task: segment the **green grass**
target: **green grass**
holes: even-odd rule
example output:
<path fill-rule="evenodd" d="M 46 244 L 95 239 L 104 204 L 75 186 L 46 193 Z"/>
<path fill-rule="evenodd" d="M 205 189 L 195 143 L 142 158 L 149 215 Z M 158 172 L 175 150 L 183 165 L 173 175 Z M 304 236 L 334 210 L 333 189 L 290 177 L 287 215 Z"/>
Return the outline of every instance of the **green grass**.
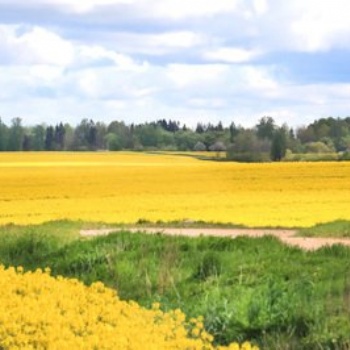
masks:
<path fill-rule="evenodd" d="M 346 220 L 338 220 L 328 223 L 321 223 L 309 228 L 303 228 L 298 231 L 298 235 L 306 237 L 321 237 L 344 238 L 350 238 L 350 221 Z"/>
<path fill-rule="evenodd" d="M 284 161 L 309 161 L 313 162 L 318 161 L 337 161 L 340 159 L 340 155 L 338 153 L 334 152 L 332 153 L 295 153 L 287 154 L 285 158 L 284 157 Z"/>
<path fill-rule="evenodd" d="M 243 229 L 249 227 L 241 224 L 228 223 L 216 222 L 209 222 L 197 220 L 184 219 L 184 220 L 165 221 L 159 220 L 155 222 L 149 221 L 144 219 L 140 219 L 134 224 L 123 225 L 123 228 L 127 228 L 129 227 L 136 228 L 140 228 L 140 229 L 149 227 L 164 228 L 169 228 L 167 227 L 176 228 L 233 228 L 231 229 L 239 228 Z"/>
<path fill-rule="evenodd" d="M 135 300 L 148 308 L 153 301 L 159 301 L 165 310 L 179 307 L 189 316 L 204 315 L 206 328 L 214 335 L 218 343 L 249 339 L 258 344 L 264 349 L 349 349 L 350 319 L 350 249 L 342 246 L 327 247 L 314 252 L 306 252 L 294 247 L 287 247 L 275 238 L 270 236 L 258 238 L 239 237 L 235 239 L 207 237 L 194 238 L 121 232 L 101 237 L 80 239 L 78 233 L 81 228 L 94 228 L 88 223 L 62 221 L 27 227 L 8 226 L 0 228 L 0 262 L 8 266 L 24 266 L 26 270 L 50 266 L 53 274 L 77 278 L 88 284 L 98 280 L 117 290 L 122 299 Z"/>
<path fill-rule="evenodd" d="M 145 153 L 152 154 L 168 155 L 177 156 L 188 157 L 200 160 L 207 160 L 211 161 L 226 160 L 226 151 L 218 151 L 220 152 L 212 151 L 211 152 L 210 156 L 208 151 L 204 151 L 208 153 L 208 155 L 204 155 L 199 152 L 199 154 L 196 154 L 196 151 L 188 151 L 190 152 L 182 151 L 170 151 L 172 152 L 166 151 L 145 151 Z"/>
<path fill-rule="evenodd" d="M 43 261 L 45 261 L 46 256 L 68 245 L 73 241 L 79 239 L 79 231 L 84 225 L 83 223 L 66 221 L 58 221 L 54 222 L 50 222 L 40 225 L 18 226 L 10 224 L 0 228 L 0 262 L 5 265 L 10 265 L 15 262 L 18 265 L 24 265 L 30 267 L 35 267 Z"/>

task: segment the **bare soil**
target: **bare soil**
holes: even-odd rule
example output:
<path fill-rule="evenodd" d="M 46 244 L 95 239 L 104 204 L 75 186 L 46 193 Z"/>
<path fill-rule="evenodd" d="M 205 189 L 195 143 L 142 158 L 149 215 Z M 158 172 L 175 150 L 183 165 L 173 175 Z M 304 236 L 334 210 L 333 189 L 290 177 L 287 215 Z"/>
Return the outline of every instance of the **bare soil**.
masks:
<path fill-rule="evenodd" d="M 202 235 L 206 236 L 227 237 L 234 238 L 240 236 L 259 237 L 267 235 L 274 235 L 287 245 L 296 246 L 305 250 L 315 250 L 325 246 L 330 246 L 336 244 L 340 244 L 350 246 L 350 239 L 322 238 L 296 237 L 296 230 L 264 229 L 247 229 L 225 228 L 166 228 L 149 227 L 145 228 L 127 228 L 128 231 L 135 232 L 139 231 L 151 234 L 160 233 L 171 235 L 180 235 L 194 237 Z M 80 235 L 86 237 L 91 236 L 106 235 L 112 232 L 120 231 L 120 228 L 109 229 L 99 229 L 81 230 Z"/>

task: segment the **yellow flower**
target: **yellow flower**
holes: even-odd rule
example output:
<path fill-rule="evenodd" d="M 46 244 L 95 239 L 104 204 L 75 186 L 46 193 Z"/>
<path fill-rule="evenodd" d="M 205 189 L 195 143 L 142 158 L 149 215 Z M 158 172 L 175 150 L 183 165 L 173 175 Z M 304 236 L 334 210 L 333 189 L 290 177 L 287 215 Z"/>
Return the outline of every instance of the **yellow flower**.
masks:
<path fill-rule="evenodd" d="M 128 349 L 132 350 L 145 349 L 175 349 L 212 350 L 216 349 L 212 343 L 213 337 L 203 330 L 202 317 L 188 323 L 184 314 L 179 310 L 167 312 L 161 312 L 159 304 L 155 303 L 151 310 L 144 309 L 134 302 L 126 302 L 119 299 L 116 292 L 106 287 L 100 282 L 95 283 L 88 287 L 76 280 L 61 277 L 57 278 L 51 277 L 48 269 L 45 274 L 39 268 L 34 272 L 23 273 L 22 267 L 6 269 L 0 265 L 0 306 L 5 312 L 0 312 L 0 348 L 9 349 L 81 349 L 85 350 L 96 349 Z M 249 343 L 244 343 L 241 348 L 236 344 L 217 349 L 227 349 L 250 350 Z M 198 326 L 190 330 L 194 323 Z"/>
<path fill-rule="evenodd" d="M 25 225 L 60 219 L 82 220 L 112 223 L 134 223 L 141 219 L 155 222 L 161 220 L 166 222 L 186 219 L 241 224 L 254 227 L 269 226 L 310 226 L 319 222 L 327 222 L 339 219 L 350 219 L 350 162 L 342 162 L 243 164 L 229 162 L 205 162 L 193 158 L 170 155 L 156 155 L 128 153 L 2 153 L 0 155 L 0 224 L 16 223 Z"/>

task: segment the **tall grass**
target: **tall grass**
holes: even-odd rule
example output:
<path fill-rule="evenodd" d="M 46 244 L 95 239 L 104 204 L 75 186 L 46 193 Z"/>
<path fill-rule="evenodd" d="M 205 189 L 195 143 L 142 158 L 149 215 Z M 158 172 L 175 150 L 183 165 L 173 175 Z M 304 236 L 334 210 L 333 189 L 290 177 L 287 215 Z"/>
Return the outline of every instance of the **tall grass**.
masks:
<path fill-rule="evenodd" d="M 165 310 L 179 307 L 190 316 L 204 315 L 206 328 L 214 335 L 217 342 L 222 344 L 249 339 L 268 349 L 342 349 L 348 345 L 350 330 L 350 249 L 340 246 L 327 247 L 314 252 L 305 252 L 297 248 L 284 246 L 275 238 L 270 236 L 259 238 L 239 237 L 235 239 L 204 237 L 192 238 L 124 232 L 88 239 L 79 239 L 76 234 L 81 224 L 62 222 L 27 228 L 9 227 L 0 229 L 1 246 L 0 253 L 0 262 L 6 265 L 22 265 L 27 269 L 50 266 L 54 274 L 78 278 L 88 284 L 99 279 L 109 286 L 117 289 L 121 298 L 135 300 L 145 306 L 150 306 L 152 302 L 159 301 Z M 60 226 L 64 238 L 60 239 Z"/>
<path fill-rule="evenodd" d="M 55 222 L 50 222 L 40 225 L 32 225 L 24 226 L 8 225 L 0 227 L 0 251 L 1 263 L 5 265 L 10 265 L 14 263 L 18 265 L 28 266 L 28 268 L 35 267 L 42 263 L 46 262 L 46 257 L 55 252 L 66 245 L 79 238 L 79 229 L 84 223 L 65 221 L 57 221 Z"/>
<path fill-rule="evenodd" d="M 303 228 L 299 230 L 298 234 L 302 236 L 309 237 L 322 237 L 345 238 L 350 238 L 350 220 L 336 220 L 328 223 L 323 223 L 317 224 L 312 227 L 308 228 Z"/>

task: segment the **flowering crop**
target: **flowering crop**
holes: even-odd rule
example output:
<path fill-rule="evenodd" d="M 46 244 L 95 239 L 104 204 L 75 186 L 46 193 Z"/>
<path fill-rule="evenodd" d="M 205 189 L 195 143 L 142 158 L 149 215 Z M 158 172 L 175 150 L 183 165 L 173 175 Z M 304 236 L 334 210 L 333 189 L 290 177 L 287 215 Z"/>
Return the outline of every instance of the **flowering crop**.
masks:
<path fill-rule="evenodd" d="M 204 330 L 201 318 L 193 319 L 186 321 L 185 315 L 179 310 L 164 312 L 159 309 L 159 305 L 155 304 L 151 310 L 144 309 L 134 302 L 126 302 L 119 299 L 115 291 L 107 288 L 101 283 L 96 283 L 88 287 L 73 279 L 68 279 L 61 277 L 54 278 L 49 275 L 49 271 L 23 272 L 22 267 L 5 269 L 0 265 L 0 349 L 7 349 L 118 349 L 199 349 L 216 349 L 212 344 L 213 337 Z M 232 344 L 228 347 L 218 347 L 217 349 L 225 349 L 248 350 L 257 348 L 246 342 L 241 347 L 237 344 Z"/>
<path fill-rule="evenodd" d="M 31 224 L 60 219 L 99 221 L 111 223 L 134 223 L 141 219 L 152 221 L 179 221 L 187 219 L 202 221 L 242 224 L 253 227 L 262 226 L 307 227 L 319 222 L 326 222 L 338 219 L 350 219 L 350 162 L 341 162 L 241 164 L 230 162 L 201 161 L 190 157 L 170 155 L 126 153 L 107 153 L 0 153 L 0 224 L 14 223 L 19 224 Z"/>

